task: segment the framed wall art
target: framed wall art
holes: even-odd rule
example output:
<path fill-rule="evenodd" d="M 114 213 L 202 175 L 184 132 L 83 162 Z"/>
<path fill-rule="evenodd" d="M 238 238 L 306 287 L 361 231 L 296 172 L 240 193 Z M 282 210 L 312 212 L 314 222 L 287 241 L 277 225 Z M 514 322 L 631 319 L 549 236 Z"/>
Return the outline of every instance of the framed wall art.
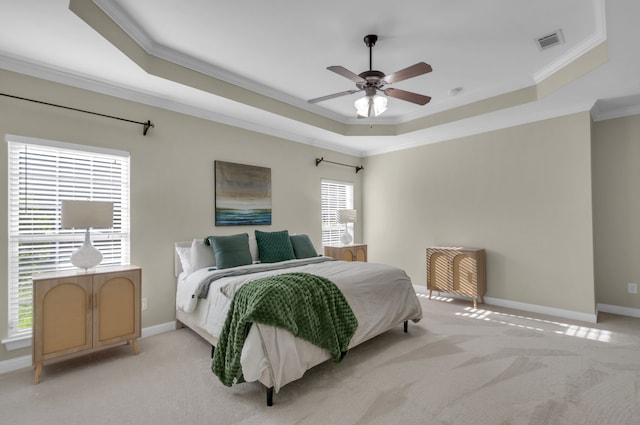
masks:
<path fill-rule="evenodd" d="M 215 226 L 255 225 L 271 225 L 272 212 L 271 189 L 271 169 L 263 167 L 220 161 L 215 161 Z"/>

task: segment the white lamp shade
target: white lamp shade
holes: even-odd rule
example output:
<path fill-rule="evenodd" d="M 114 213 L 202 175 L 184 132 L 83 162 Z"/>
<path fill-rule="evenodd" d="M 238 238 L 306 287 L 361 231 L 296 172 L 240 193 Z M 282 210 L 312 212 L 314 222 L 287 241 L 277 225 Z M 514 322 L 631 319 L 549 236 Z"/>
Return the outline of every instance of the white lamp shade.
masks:
<path fill-rule="evenodd" d="M 113 202 L 99 201 L 67 200 L 63 200 L 61 211 L 62 221 L 61 228 L 78 228 L 82 229 L 95 228 L 109 228 L 113 226 Z"/>
<path fill-rule="evenodd" d="M 356 100 L 354 103 L 355 108 L 356 106 L 357 115 L 363 117 L 368 117 L 369 103 L 369 97 L 365 96 Z"/>
<path fill-rule="evenodd" d="M 357 210 L 353 209 L 345 209 L 341 210 L 337 210 L 337 219 L 338 223 L 344 224 L 347 223 L 355 223 L 357 220 Z"/>
<path fill-rule="evenodd" d="M 357 115 L 364 117 L 377 116 L 381 114 L 387 110 L 387 99 L 383 96 L 375 95 L 371 97 L 366 96 L 356 100 L 354 103 L 357 111 Z"/>

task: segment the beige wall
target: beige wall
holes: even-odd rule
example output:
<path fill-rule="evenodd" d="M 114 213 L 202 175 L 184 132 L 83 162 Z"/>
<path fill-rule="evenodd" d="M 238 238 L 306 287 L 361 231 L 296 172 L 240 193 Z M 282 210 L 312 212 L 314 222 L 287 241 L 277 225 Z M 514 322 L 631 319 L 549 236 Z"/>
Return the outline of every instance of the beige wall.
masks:
<path fill-rule="evenodd" d="M 592 314 L 596 302 L 640 309 L 640 296 L 626 295 L 626 282 L 639 282 L 640 227 L 633 218 L 640 216 L 640 198 L 633 182 L 640 180 L 640 116 L 591 124 L 586 112 L 378 156 L 364 160 L 159 109 L 0 70 L 0 88 L 2 92 L 143 121 L 150 119 L 157 125 L 143 138 L 140 126 L 0 96 L 0 135 L 10 134 L 125 150 L 131 152 L 132 262 L 143 267 L 143 296 L 149 299 L 149 310 L 143 314 L 143 327 L 166 323 L 174 319 L 173 242 L 218 233 L 253 232 L 253 227 L 216 228 L 213 224 L 213 160 L 222 160 L 271 167 L 273 190 L 273 225 L 260 229 L 309 233 L 316 247 L 321 247 L 319 222 L 320 182 L 322 178 L 354 182 L 356 191 L 356 206 L 361 212 L 356 238 L 369 244 L 369 259 L 403 267 L 417 285 L 425 285 L 425 248 L 432 245 L 453 244 L 487 248 L 488 297 Z M 6 147 L 0 150 L 0 222 L 7 223 Z M 6 274 L 0 278 L 0 339 L 6 336 Z M 315 167 L 314 158 L 321 156 L 339 162 L 367 165 L 365 171 L 357 174 L 349 168 L 326 164 Z M 0 269 L 7 270 L 7 225 L 0 226 Z M 0 361 L 30 354 L 29 348 L 8 352 L 0 344 Z"/>
<path fill-rule="evenodd" d="M 627 282 L 640 283 L 640 115 L 593 123 L 593 202 L 595 254 L 595 278 L 597 299 L 599 303 L 637 309 L 640 308 L 640 294 L 627 294 Z"/>
<path fill-rule="evenodd" d="M 363 172 L 356 175 L 353 169 L 329 164 L 315 165 L 315 158 L 321 156 L 337 162 L 360 164 L 360 159 L 163 110 L 36 79 L 0 70 L 0 91 L 11 94 L 141 121 L 151 120 L 156 126 L 144 137 L 141 126 L 0 96 L 0 135 L 10 134 L 125 150 L 131 152 L 131 262 L 143 268 L 143 297 L 148 298 L 149 308 L 143 315 L 143 328 L 174 320 L 175 280 L 173 273 L 173 242 L 179 240 L 188 240 L 213 234 L 252 233 L 255 227 L 215 227 L 213 223 L 214 201 L 214 160 L 220 160 L 269 167 L 272 172 L 273 225 L 260 227 L 264 232 L 286 229 L 292 232 L 309 234 L 318 250 L 321 246 L 320 211 L 320 182 L 322 178 L 352 182 L 359 194 Z M 0 222 L 5 224 L 0 227 L 0 270 L 7 270 L 7 149 L 4 145 L 0 150 Z M 7 272 L 0 279 L 0 340 L 6 336 L 7 321 Z M 29 348 L 8 352 L 0 343 L 0 360 L 31 354 Z M 361 209 L 360 198 L 356 196 L 356 208 Z M 361 232 L 357 227 L 356 238 L 361 241 Z"/>
<path fill-rule="evenodd" d="M 590 118 L 586 112 L 368 158 L 364 183 L 364 238 L 369 246 L 369 260 L 395 264 L 406 270 L 416 285 L 426 285 L 425 250 L 430 245 L 445 245 L 482 247 L 487 250 L 488 297 L 590 314 L 595 312 L 592 238 Z"/>

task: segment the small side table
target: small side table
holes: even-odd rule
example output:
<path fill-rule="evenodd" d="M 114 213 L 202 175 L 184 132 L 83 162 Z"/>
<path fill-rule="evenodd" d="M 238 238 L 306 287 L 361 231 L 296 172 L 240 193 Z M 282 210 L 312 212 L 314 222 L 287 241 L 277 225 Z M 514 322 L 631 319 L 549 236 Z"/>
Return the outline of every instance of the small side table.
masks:
<path fill-rule="evenodd" d="M 347 261 L 358 261 L 367 262 L 367 244 L 353 244 L 350 245 L 324 246 L 324 255 L 330 257 L 334 258 L 338 260 Z"/>
<path fill-rule="evenodd" d="M 108 347 L 124 343 L 132 344 L 134 355 L 139 353 L 137 340 L 141 335 L 141 268 L 127 265 L 98 268 L 92 271 L 75 270 L 55 272 L 33 276 L 33 306 L 34 317 L 32 349 L 34 374 L 34 383 L 38 385 L 44 362 L 61 360 L 86 354 Z"/>
<path fill-rule="evenodd" d="M 449 247 L 431 247 L 426 249 L 426 267 L 427 287 L 430 299 L 433 290 L 471 297 L 473 301 L 473 307 L 477 309 L 477 300 L 484 304 L 484 296 L 486 292 L 486 257 L 485 250 L 481 248 Z"/>

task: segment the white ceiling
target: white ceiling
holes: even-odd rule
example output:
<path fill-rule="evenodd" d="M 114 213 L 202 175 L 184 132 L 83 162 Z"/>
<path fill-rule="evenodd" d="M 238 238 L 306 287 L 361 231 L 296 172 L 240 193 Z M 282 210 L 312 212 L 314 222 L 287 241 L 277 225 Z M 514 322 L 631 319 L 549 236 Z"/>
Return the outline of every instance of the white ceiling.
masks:
<path fill-rule="evenodd" d="M 640 55 L 636 54 L 640 28 L 635 21 L 640 14 L 640 3 L 636 0 L 405 0 L 396 4 L 380 0 L 359 1 L 327 0 L 312 3 L 298 0 L 247 1 L 173 0 L 93 0 L 106 15 L 96 8 L 83 9 L 91 0 L 72 0 L 73 13 L 67 0 L 0 0 L 0 68 L 7 69 L 162 107 L 285 138 L 361 156 L 382 153 L 573 112 L 591 110 L 595 120 L 640 113 Z M 424 60 L 432 66 L 434 72 L 394 84 L 398 88 L 432 96 L 432 101 L 423 107 L 389 97 L 389 109 L 377 119 L 356 120 L 353 103 L 361 94 L 346 96 L 311 105 L 306 100 L 355 88 L 355 83 L 326 69 L 329 65 L 341 65 L 357 74 L 369 68 L 369 51 L 362 39 L 367 33 L 380 36 L 373 50 L 373 68 L 389 74 Z M 609 60 L 582 76 L 571 77 L 569 83 L 531 101 L 521 102 L 496 110 L 481 110 L 471 115 L 429 122 L 429 118 L 460 110 L 471 103 L 538 85 L 606 40 Z M 206 75 L 204 87 L 184 78 L 160 78 L 164 73 L 139 67 L 155 56 Z M 106 16 L 147 52 L 144 59 L 137 58 L 103 24 Z M 539 50 L 535 39 L 561 29 L 566 42 L 546 50 Z M 216 88 L 218 79 L 238 87 L 228 91 Z M 463 90 L 453 97 L 449 92 L 458 86 Z M 10 94 L 20 96 L 20 88 L 15 86 Z"/>

